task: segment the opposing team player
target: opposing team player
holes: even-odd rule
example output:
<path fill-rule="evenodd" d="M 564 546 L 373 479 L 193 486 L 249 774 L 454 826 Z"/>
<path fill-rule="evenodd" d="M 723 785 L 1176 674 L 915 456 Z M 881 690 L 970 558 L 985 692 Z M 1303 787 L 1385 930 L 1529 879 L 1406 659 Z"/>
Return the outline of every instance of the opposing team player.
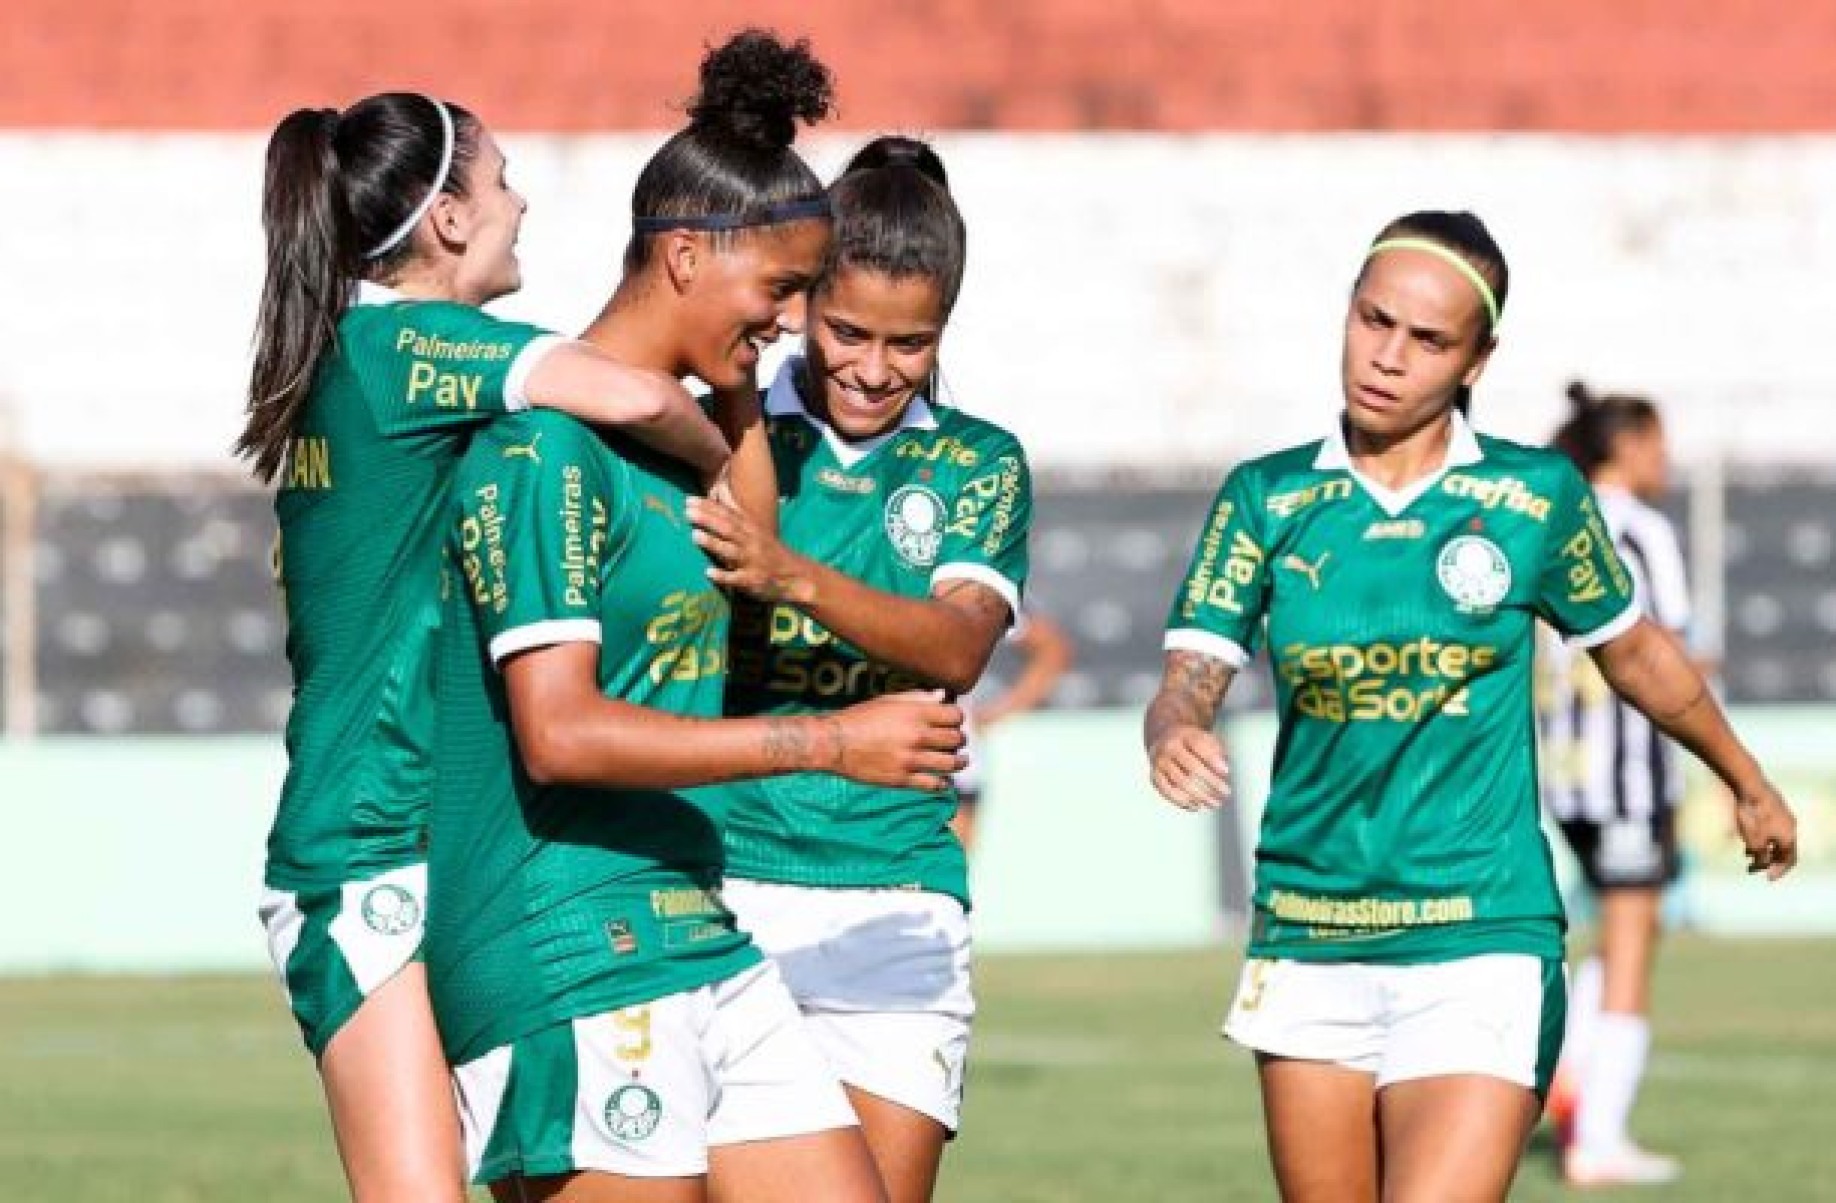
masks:
<path fill-rule="evenodd" d="M 459 570 L 443 647 L 428 959 L 433 1004 L 456 1076 L 472 1174 L 503 1199 L 690 1201 L 707 1198 L 864 1203 L 884 1198 L 853 1112 L 782 983 L 718 899 L 722 853 L 717 798 L 686 787 L 768 772 L 817 770 L 889 787 L 935 789 L 958 764 L 960 711 L 939 701 L 877 700 L 834 716 L 721 720 L 728 612 L 683 513 L 692 482 L 624 439 L 609 443 L 565 415 L 525 414 L 498 423 L 476 438 L 458 473 L 453 553 Z M 816 178 L 791 148 L 796 126 L 828 111 L 829 75 L 807 50 L 749 31 L 708 55 L 689 125 L 657 152 L 638 179 L 625 277 L 587 337 L 627 362 L 693 374 L 752 408 L 736 459 L 763 452 L 766 507 L 775 500 L 752 372 L 820 267 L 829 236 L 828 203 Z"/>
<path fill-rule="evenodd" d="M 268 845 L 262 913 L 275 963 L 309 1049 L 318 1058 L 336 1137 L 353 1195 L 361 1200 L 461 1200 L 458 1129 L 420 968 L 433 711 L 432 660 L 447 487 L 466 436 L 497 415 L 534 405 L 559 407 L 624 428 L 712 474 L 728 456 L 724 438 L 671 377 L 628 369 L 586 345 L 485 315 L 477 307 L 520 286 L 515 243 L 526 203 L 506 182 L 504 157 L 483 124 L 458 105 L 425 96 L 393 93 L 370 97 L 345 110 L 299 109 L 280 122 L 268 145 L 264 198 L 267 262 L 246 428 L 237 445 L 263 480 L 279 480 L 277 574 L 284 589 L 295 700 L 285 733 L 290 764 Z"/>
<path fill-rule="evenodd" d="M 1539 826 L 1531 682 L 1534 623 L 1539 617 L 1591 650 L 1610 686 L 1696 753 L 1730 786 L 1751 868 L 1777 879 L 1797 860 L 1794 817 L 1737 738 L 1696 669 L 1661 628 L 1642 617 L 1589 487 L 1564 456 L 1474 434 L 1465 411 L 1494 344 L 1507 288 L 1506 262 L 1484 226 L 1471 214 L 1413 213 L 1386 226 L 1363 260 L 1345 321 L 1342 414 L 1324 439 L 1246 463 L 1226 478 L 1170 613 L 1164 681 L 1145 718 L 1153 786 L 1182 809 L 1215 809 L 1228 794 L 1227 764 L 1212 725 L 1229 683 L 1265 637 L 1274 665 L 1282 730 L 1259 842 L 1250 955 L 1224 1030 L 1256 1052 L 1275 1176 L 1286 1200 L 1504 1199 L 1555 1061 L 1564 1005 L 1561 905 Z"/>
<path fill-rule="evenodd" d="M 965 227 L 928 146 L 888 137 L 864 148 L 831 188 L 836 232 L 822 277 L 810 296 L 806 355 L 785 365 L 765 404 L 780 481 L 782 541 L 730 509 L 698 501 L 692 508 L 704 547 L 728 568 L 714 577 L 764 603 L 736 613 L 731 714 L 820 716 L 862 699 L 926 684 L 963 693 L 974 685 L 1020 604 L 1031 510 L 1029 474 L 1021 447 L 1005 430 L 937 402 L 934 385 L 941 337 L 963 279 Z M 956 802 L 950 793 L 870 788 L 808 773 L 730 787 L 727 901 L 765 951 L 775 959 L 850 1093 L 892 1200 L 911 1203 L 931 1197 L 945 1140 L 958 1124 L 972 1006 L 965 853 L 948 828 Z"/>
<path fill-rule="evenodd" d="M 1564 1132 L 1564 1175 L 1575 1185 L 1663 1185 L 1679 1175 L 1677 1160 L 1641 1149 L 1630 1138 L 1626 1124 L 1640 1085 L 1649 1047 L 1648 997 L 1659 930 L 1662 890 L 1680 871 L 1675 822 L 1683 779 L 1674 747 L 1641 712 L 1614 696 L 1591 660 L 1552 640 L 1546 651 L 1540 715 L 1545 760 L 1544 797 L 1598 899 L 1598 955 L 1583 960 L 1574 982 L 1567 1036 L 1549 1107 Z M 1691 616 L 1682 549 L 1670 521 L 1652 504 L 1669 490 L 1669 466 L 1662 423 L 1655 405 L 1646 398 L 1618 394 L 1596 395 L 1577 381 L 1567 392 L 1574 410 L 1552 441 L 1591 481 L 1604 522 L 1633 581 L 1640 609 L 1650 620 L 1682 641 Z"/>

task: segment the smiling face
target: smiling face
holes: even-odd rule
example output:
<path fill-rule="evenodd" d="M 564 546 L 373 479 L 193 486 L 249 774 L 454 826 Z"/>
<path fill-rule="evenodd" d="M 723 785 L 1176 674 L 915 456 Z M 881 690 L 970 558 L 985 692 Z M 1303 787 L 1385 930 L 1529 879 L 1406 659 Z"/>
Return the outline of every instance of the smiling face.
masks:
<path fill-rule="evenodd" d="M 800 329 L 802 297 L 818 274 L 829 240 L 829 223 L 819 220 L 806 220 L 758 230 L 717 248 L 705 234 L 686 235 L 695 240 L 694 266 L 683 289 L 685 325 L 684 354 L 687 370 L 716 389 L 740 387 L 753 378 L 763 347 L 775 341 L 781 332 Z"/>
<path fill-rule="evenodd" d="M 894 428 L 935 371 L 945 321 L 942 283 L 928 276 L 894 276 L 870 269 L 844 266 L 812 297 L 806 354 L 815 397 L 807 398 L 813 409 L 835 432 L 852 441 L 872 438 Z"/>
<path fill-rule="evenodd" d="M 1462 386 L 1471 387 L 1481 375 L 1493 345 L 1486 308 L 1475 286 L 1453 265 L 1427 250 L 1401 248 L 1384 250 L 1368 260 L 1352 296 L 1346 320 L 1342 361 L 1342 382 L 1348 423 L 1360 434 L 1387 441 L 1406 436 L 1441 418 L 1451 408 Z"/>
<path fill-rule="evenodd" d="M 477 151 L 465 168 L 464 196 L 443 195 L 435 217 L 442 233 L 460 248 L 454 279 L 457 300 L 477 306 L 515 291 L 522 285 L 516 243 L 528 202 L 508 184 L 505 156 L 489 132 L 480 127 L 477 136 Z"/>

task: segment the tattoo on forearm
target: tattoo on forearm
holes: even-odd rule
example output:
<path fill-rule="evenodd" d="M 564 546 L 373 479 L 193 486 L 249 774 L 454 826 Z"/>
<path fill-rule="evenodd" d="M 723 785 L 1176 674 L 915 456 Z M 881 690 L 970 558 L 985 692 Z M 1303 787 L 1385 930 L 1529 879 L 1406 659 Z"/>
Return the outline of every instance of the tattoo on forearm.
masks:
<path fill-rule="evenodd" d="M 811 767 L 813 747 L 803 723 L 793 718 L 767 718 L 764 739 L 764 746 L 767 763 L 773 770 L 781 772 L 796 771 Z"/>
<path fill-rule="evenodd" d="M 1146 743 L 1152 748 L 1172 726 L 1192 725 L 1207 729 L 1212 726 L 1235 671 L 1221 660 L 1195 652 L 1175 651 L 1168 653 L 1161 687 L 1148 710 L 1145 726 Z"/>

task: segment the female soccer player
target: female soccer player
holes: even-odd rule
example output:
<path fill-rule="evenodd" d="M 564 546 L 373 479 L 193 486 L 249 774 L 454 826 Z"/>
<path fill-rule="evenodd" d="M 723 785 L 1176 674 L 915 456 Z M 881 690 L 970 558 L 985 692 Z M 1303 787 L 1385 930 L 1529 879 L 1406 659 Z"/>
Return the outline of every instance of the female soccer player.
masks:
<path fill-rule="evenodd" d="M 1779 878 L 1797 859 L 1794 819 L 1673 639 L 1642 616 L 1587 484 L 1562 455 L 1475 435 L 1466 418 L 1471 392 L 1492 353 L 1508 281 L 1504 257 L 1472 214 L 1427 212 L 1392 221 L 1366 254 L 1347 309 L 1341 369 L 1345 409 L 1325 439 L 1243 464 L 1226 478 L 1171 611 L 1163 683 L 1145 718 L 1153 787 L 1184 810 L 1215 809 L 1228 794 L 1226 757 L 1211 727 L 1227 688 L 1265 632 L 1277 679 L 1281 735 L 1259 842 L 1252 941 L 1225 1033 L 1257 1053 L 1274 1172 L 1285 1200 L 1503 1200 L 1536 1115 L 1563 1027 L 1562 912 L 1539 822 L 1530 678 L 1536 617 L 1590 649 L 1610 686 L 1705 761 L 1730 786 L 1751 869 Z"/>
<path fill-rule="evenodd" d="M 285 590 L 295 701 L 285 736 L 291 762 L 268 845 L 262 913 L 272 953 L 306 1043 L 319 1062 L 338 1145 L 354 1197 L 360 1200 L 461 1200 L 459 1134 L 420 967 L 433 712 L 432 647 L 439 612 L 442 517 L 452 470 L 467 435 L 497 415 L 532 405 L 561 407 L 618 426 L 712 474 L 727 458 L 726 442 L 672 378 L 625 368 L 592 347 L 484 315 L 477 307 L 520 286 L 515 244 L 526 203 L 506 182 L 504 157 L 484 125 L 458 105 L 418 94 L 375 95 L 344 111 L 299 109 L 279 123 L 268 146 L 264 200 L 267 264 L 245 430 L 236 446 L 263 480 L 278 480 L 277 578 Z"/>
<path fill-rule="evenodd" d="M 934 385 L 940 342 L 963 275 L 966 233 L 933 151 L 910 139 L 881 138 L 861 151 L 832 187 L 835 238 L 810 302 L 805 357 L 786 364 L 765 401 L 779 478 L 781 542 L 744 516 L 709 500 L 690 506 L 703 546 L 723 568 L 713 579 L 761 600 L 737 615 L 729 714 L 820 716 L 862 699 L 928 684 L 961 693 L 973 687 L 1017 608 L 1025 576 L 1031 483 L 1021 447 L 1005 430 L 936 402 Z M 956 802 L 949 792 L 870 788 L 806 773 L 729 787 L 727 900 L 753 938 L 774 958 L 849 1092 L 893 1203 L 929 1200 L 945 1142 L 958 1123 L 972 1000 L 965 858 L 948 825 Z"/>
<path fill-rule="evenodd" d="M 765 773 L 810 770 L 893 788 L 934 789 L 959 765 L 960 710 L 937 701 L 877 700 L 834 716 L 721 720 L 728 609 L 690 535 L 681 475 L 624 439 L 607 442 L 566 416 L 528 413 L 500 422 L 476 438 L 458 473 L 453 557 L 460 570 L 444 645 L 428 958 L 433 1003 L 455 1073 L 472 1174 L 504 1200 L 698 1201 L 706 1198 L 863 1203 L 884 1198 L 851 1109 L 778 976 L 720 903 L 719 800 L 687 787 Z M 623 361 L 696 376 L 759 407 L 751 373 L 820 267 L 829 236 L 828 203 L 817 180 L 791 148 L 796 126 L 827 113 L 830 78 L 807 50 L 749 31 L 707 56 L 688 125 L 654 156 L 637 181 L 625 277 L 586 337 Z"/>
<path fill-rule="evenodd" d="M 1664 886 L 1675 880 L 1679 867 L 1675 820 L 1683 780 L 1673 747 L 1641 712 L 1612 695 L 1592 661 L 1558 645 L 1546 649 L 1545 692 L 1540 716 L 1546 760 L 1544 795 L 1599 902 L 1599 954 L 1584 961 L 1577 972 L 1565 1044 L 1549 1106 L 1564 1132 L 1564 1174 L 1573 1185 L 1662 1185 L 1681 1172 L 1676 1160 L 1641 1149 L 1629 1137 L 1627 1121 L 1641 1081 L 1650 1041 L 1647 1003 Z M 1630 575 L 1641 612 L 1681 642 L 1691 613 L 1680 543 L 1668 519 L 1652 505 L 1669 490 L 1669 465 L 1661 419 L 1649 399 L 1619 394 L 1597 395 L 1577 381 L 1567 391 L 1573 412 L 1552 440 L 1593 485 L 1604 522 Z"/>

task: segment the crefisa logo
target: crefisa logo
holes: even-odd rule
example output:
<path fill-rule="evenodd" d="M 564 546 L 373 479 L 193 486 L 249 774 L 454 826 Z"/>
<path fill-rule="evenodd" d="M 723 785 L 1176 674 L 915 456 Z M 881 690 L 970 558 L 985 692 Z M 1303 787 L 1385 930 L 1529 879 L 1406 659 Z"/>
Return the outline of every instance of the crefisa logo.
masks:
<path fill-rule="evenodd" d="M 885 507 L 884 524 L 888 537 L 900 558 L 914 567 L 929 568 L 935 564 L 940 547 L 945 524 L 945 508 L 941 497 L 931 489 L 918 485 L 905 485 L 891 494 Z"/>
<path fill-rule="evenodd" d="M 1512 582 L 1512 572 L 1509 560 L 1497 545 L 1483 536 L 1468 534 L 1451 539 L 1441 550 L 1436 561 L 1437 579 L 1445 592 L 1464 611 L 1490 611 L 1505 599 Z"/>

